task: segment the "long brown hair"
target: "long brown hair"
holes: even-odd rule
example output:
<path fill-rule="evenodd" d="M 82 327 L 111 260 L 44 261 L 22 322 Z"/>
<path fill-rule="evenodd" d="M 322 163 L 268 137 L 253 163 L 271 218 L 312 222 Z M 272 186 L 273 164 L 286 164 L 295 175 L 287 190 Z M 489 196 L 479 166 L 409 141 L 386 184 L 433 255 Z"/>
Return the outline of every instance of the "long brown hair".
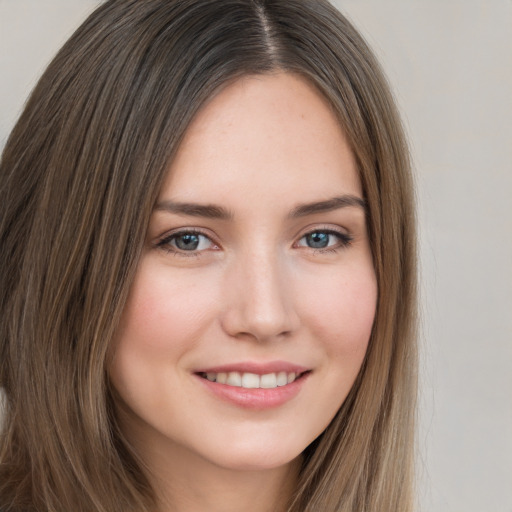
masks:
<path fill-rule="evenodd" d="M 288 509 L 294 512 L 411 512 L 413 505 L 413 461 L 416 382 L 415 304 L 415 243 L 413 197 L 407 149 L 397 111 L 380 67 L 360 35 L 340 13 L 323 0 L 110 0 L 101 5 L 65 44 L 38 83 L 6 145 L 0 166 L 0 384 L 6 392 L 4 427 L 0 441 L 0 504 L 6 511 L 99 512 L 149 511 L 155 508 L 152 490 L 116 423 L 107 373 L 109 349 L 136 269 L 150 215 L 168 166 L 195 112 L 223 86 L 241 76 L 282 71 L 297 73 L 311 82 L 328 99 L 347 136 L 355 155 L 368 207 L 368 225 L 379 292 L 375 322 L 365 361 L 349 396 L 325 432 L 306 450 L 298 484 Z"/>

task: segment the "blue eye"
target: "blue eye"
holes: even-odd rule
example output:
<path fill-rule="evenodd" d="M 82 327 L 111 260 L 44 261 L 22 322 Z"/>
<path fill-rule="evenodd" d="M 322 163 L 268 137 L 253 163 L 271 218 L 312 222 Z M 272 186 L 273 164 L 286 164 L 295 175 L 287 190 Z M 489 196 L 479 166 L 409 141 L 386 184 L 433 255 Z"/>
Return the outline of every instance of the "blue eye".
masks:
<path fill-rule="evenodd" d="M 306 234 L 298 241 L 298 246 L 321 250 L 330 248 L 334 249 L 340 247 L 348 246 L 352 238 L 347 235 L 330 230 L 318 230 Z"/>
<path fill-rule="evenodd" d="M 324 232 L 316 232 L 308 234 L 304 237 L 308 246 L 312 248 L 324 248 L 328 246 L 331 238 L 333 238 L 332 235 Z"/>
<path fill-rule="evenodd" d="M 197 232 L 191 231 L 184 231 L 172 234 L 159 242 L 158 246 L 175 253 L 194 253 L 213 248 L 215 245 L 207 236 Z"/>
<path fill-rule="evenodd" d="M 200 241 L 200 237 L 195 234 L 183 234 L 175 237 L 172 241 L 178 249 L 183 250 L 195 250 L 199 247 Z"/>

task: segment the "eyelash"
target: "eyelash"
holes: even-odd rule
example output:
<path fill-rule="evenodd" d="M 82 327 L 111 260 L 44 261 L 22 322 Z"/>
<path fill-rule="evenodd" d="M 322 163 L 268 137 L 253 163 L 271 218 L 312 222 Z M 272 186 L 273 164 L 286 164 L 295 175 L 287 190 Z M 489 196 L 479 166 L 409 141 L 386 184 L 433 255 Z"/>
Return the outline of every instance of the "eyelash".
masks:
<path fill-rule="evenodd" d="M 157 242 L 156 246 L 164 250 L 169 253 L 177 256 L 190 257 L 198 257 L 202 251 L 195 250 L 191 251 L 181 250 L 177 247 L 173 247 L 170 243 L 180 237 L 188 235 L 203 237 L 209 240 L 214 246 L 216 245 L 210 237 L 201 231 L 196 229 L 185 229 L 170 234 Z"/>
<path fill-rule="evenodd" d="M 336 237 L 338 239 L 338 243 L 333 246 L 328 246 L 324 248 L 316 248 L 305 246 L 300 246 L 302 247 L 312 249 L 316 253 L 335 253 L 339 250 L 349 247 L 353 240 L 353 237 L 347 234 L 340 231 L 335 230 L 331 228 L 324 228 L 321 227 L 314 229 L 307 232 L 300 237 L 299 242 L 308 236 L 315 234 L 323 234 Z"/>
<path fill-rule="evenodd" d="M 352 236 L 330 228 L 320 228 L 322 227 L 305 232 L 293 246 L 312 249 L 316 253 L 335 253 L 341 249 L 347 248 L 353 240 Z M 179 238 L 187 235 L 192 236 L 203 237 L 209 240 L 212 245 L 217 246 L 210 236 L 197 229 L 185 229 L 170 234 L 157 242 L 156 246 L 173 255 L 187 257 L 197 257 L 207 249 L 199 250 L 193 250 L 187 251 L 171 245 L 172 242 Z M 334 246 L 329 246 L 321 248 L 316 248 L 303 245 L 297 246 L 298 242 L 314 234 L 323 234 L 336 237 L 339 242 Z"/>

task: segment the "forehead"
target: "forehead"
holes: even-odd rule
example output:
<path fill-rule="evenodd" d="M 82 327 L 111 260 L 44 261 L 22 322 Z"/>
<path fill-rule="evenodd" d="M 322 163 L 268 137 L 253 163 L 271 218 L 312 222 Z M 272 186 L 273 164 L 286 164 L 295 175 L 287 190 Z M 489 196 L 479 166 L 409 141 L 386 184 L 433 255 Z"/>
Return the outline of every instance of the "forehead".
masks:
<path fill-rule="evenodd" d="M 217 203 L 220 195 L 226 197 L 242 197 L 246 201 L 255 201 L 271 193 L 276 199 L 279 194 L 288 197 L 297 196 L 297 200 L 304 201 L 348 193 L 361 196 L 361 187 L 352 152 L 337 118 L 327 102 L 312 85 L 302 78 L 292 74 L 281 73 L 245 77 L 228 85 L 203 107 L 190 125 L 171 165 L 160 197 L 164 199 L 195 200 Z"/>

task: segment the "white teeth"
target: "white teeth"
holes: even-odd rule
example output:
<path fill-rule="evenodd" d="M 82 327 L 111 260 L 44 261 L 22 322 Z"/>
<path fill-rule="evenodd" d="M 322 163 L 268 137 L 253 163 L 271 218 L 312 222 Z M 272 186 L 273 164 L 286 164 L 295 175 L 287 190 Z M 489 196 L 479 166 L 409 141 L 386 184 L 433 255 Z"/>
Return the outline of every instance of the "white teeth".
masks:
<path fill-rule="evenodd" d="M 244 373 L 242 376 L 242 387 L 247 388 L 259 388 L 260 386 L 260 376 L 252 373 Z"/>
<path fill-rule="evenodd" d="M 285 372 L 279 372 L 277 375 L 277 386 L 283 386 L 287 384 L 288 382 L 287 373 Z"/>
<path fill-rule="evenodd" d="M 229 372 L 227 379 L 226 384 L 231 386 L 240 387 L 242 386 L 242 378 L 240 373 L 236 372 Z"/>
<path fill-rule="evenodd" d="M 266 374 L 261 376 L 260 383 L 260 387 L 263 388 L 273 388 L 277 387 L 277 378 L 275 373 L 270 373 L 272 374 Z"/>
<path fill-rule="evenodd" d="M 286 373 L 288 372 L 282 372 L 265 374 L 261 376 L 257 374 L 246 372 L 247 373 L 233 372 L 226 373 L 224 372 L 219 373 L 209 372 L 203 375 L 209 381 L 236 387 L 242 387 L 248 389 L 255 389 L 260 388 L 267 389 L 271 389 L 289 384 L 295 381 L 300 375 L 294 372 Z"/>

